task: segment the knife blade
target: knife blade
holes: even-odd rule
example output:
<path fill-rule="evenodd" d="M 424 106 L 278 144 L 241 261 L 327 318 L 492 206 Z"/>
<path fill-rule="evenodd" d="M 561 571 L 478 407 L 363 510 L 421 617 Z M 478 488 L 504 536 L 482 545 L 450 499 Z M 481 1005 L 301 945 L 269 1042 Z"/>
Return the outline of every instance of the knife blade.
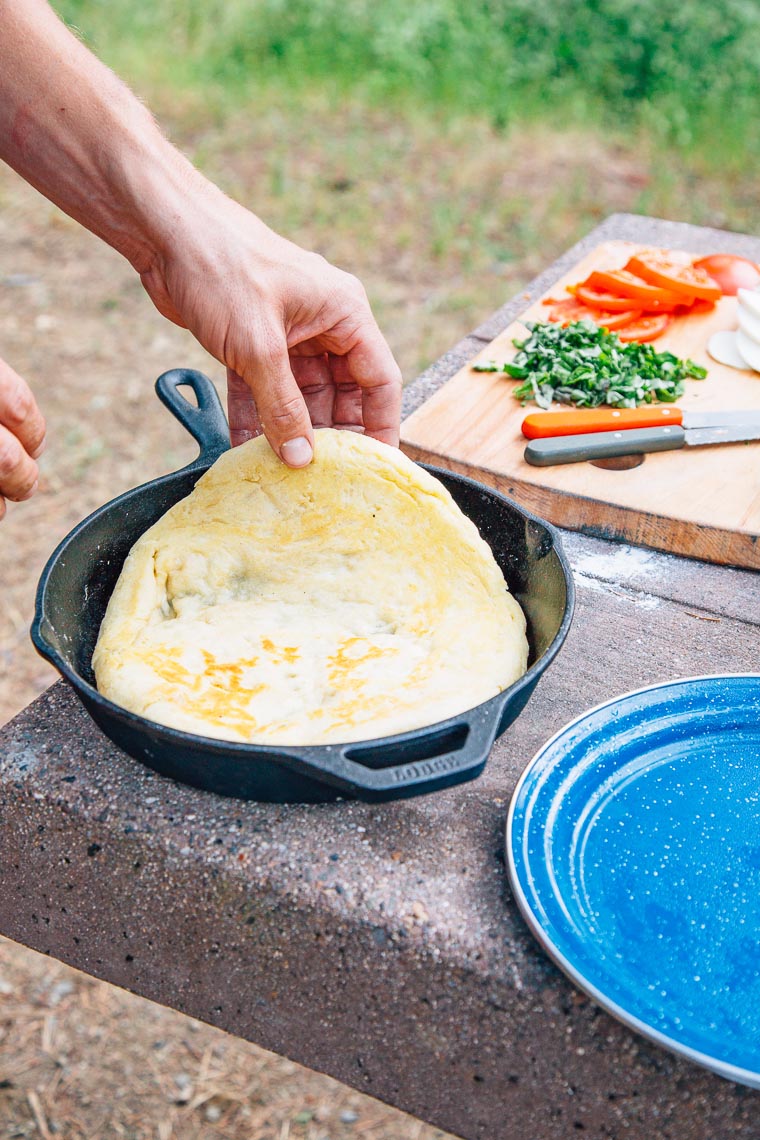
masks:
<path fill-rule="evenodd" d="M 525 461 L 536 466 L 546 466 L 676 449 L 685 446 L 698 446 L 722 444 L 760 439 L 760 416 L 756 413 L 749 413 L 743 424 L 684 427 L 676 423 L 657 427 L 629 429 L 537 438 L 529 442 L 525 450 Z M 706 414 L 700 414 L 700 420 L 711 418 Z M 689 415 L 689 423 L 695 418 Z"/>
<path fill-rule="evenodd" d="M 674 405 L 646 405 L 636 408 L 603 408 L 531 413 L 522 422 L 522 434 L 530 439 L 638 428 L 665 426 L 672 424 L 681 425 L 684 429 L 726 426 L 741 426 L 753 423 L 760 428 L 760 410 L 719 411 L 696 413 L 685 411 Z"/>

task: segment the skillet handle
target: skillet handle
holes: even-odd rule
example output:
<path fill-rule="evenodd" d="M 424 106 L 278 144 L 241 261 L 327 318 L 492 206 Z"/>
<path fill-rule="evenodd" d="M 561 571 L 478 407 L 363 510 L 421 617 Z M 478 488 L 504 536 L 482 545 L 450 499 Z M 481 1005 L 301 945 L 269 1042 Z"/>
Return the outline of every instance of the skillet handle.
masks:
<path fill-rule="evenodd" d="M 155 388 L 161 401 L 190 433 L 200 446 L 200 456 L 190 467 L 211 464 L 225 451 L 230 448 L 229 427 L 217 392 L 211 380 L 200 372 L 192 369 L 176 368 L 162 374 L 156 381 Z M 198 401 L 196 406 L 186 399 L 179 389 L 184 386 L 191 387 Z"/>
<path fill-rule="evenodd" d="M 345 791 L 353 798 L 372 802 L 419 795 L 463 782 L 479 775 L 486 763 L 500 725 L 503 703 L 498 701 L 495 708 L 479 709 L 450 721 L 425 734 L 415 733 L 406 738 L 398 737 L 387 742 L 358 742 L 341 746 L 339 753 L 330 764 L 320 763 L 320 778 Z M 392 766 L 377 766 L 395 753 L 404 759 Z"/>

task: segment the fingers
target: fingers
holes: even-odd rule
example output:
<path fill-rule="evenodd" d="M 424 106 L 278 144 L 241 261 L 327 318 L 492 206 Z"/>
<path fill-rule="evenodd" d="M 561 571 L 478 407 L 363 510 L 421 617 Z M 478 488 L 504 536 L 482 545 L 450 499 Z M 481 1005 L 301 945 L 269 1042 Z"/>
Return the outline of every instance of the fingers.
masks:
<path fill-rule="evenodd" d="M 269 349 L 260 349 L 251 363 L 251 370 L 242 374 L 251 392 L 261 428 L 274 451 L 288 466 L 296 468 L 308 465 L 313 457 L 314 433 L 308 410 L 292 370 L 284 335 L 281 341 L 274 341 Z"/>
<path fill-rule="evenodd" d="M 347 374 L 361 389 L 361 419 L 366 434 L 393 446 L 399 445 L 402 389 L 402 374 L 386 342 L 373 320 L 365 326 L 364 334 L 344 357 Z M 345 416 L 353 415 L 346 404 L 341 414 Z"/>
<path fill-rule="evenodd" d="M 348 357 L 331 355 L 330 362 L 335 384 L 335 397 L 333 415 L 333 423 L 335 427 L 364 431 L 363 410 L 363 399 L 362 390 L 350 372 L 350 363 Z"/>
<path fill-rule="evenodd" d="M 291 366 L 299 388 L 303 396 L 314 428 L 337 426 L 338 422 L 335 417 L 334 410 L 336 391 L 332 370 L 326 354 L 322 353 L 315 356 L 296 356 L 291 359 Z"/>
<path fill-rule="evenodd" d="M 17 437 L 5 428 L 0 425 L 0 495 L 9 500 L 22 501 L 30 497 L 36 489 L 38 477 L 37 465 L 24 450 Z"/>
<path fill-rule="evenodd" d="M 28 455 L 36 459 L 41 453 L 45 436 L 45 422 L 27 383 L 8 365 L 0 359 L 0 424 L 15 436 Z"/>
<path fill-rule="evenodd" d="M 354 428 L 393 446 L 398 446 L 400 433 L 402 377 L 394 357 L 373 316 L 366 292 L 358 279 L 323 262 L 321 274 L 316 283 L 310 301 L 322 299 L 315 314 L 317 320 L 293 322 L 288 331 L 290 350 L 297 357 L 313 356 L 326 351 L 335 380 L 336 394 L 332 421 L 335 427 Z M 308 306 L 301 304 L 299 314 L 308 313 Z"/>
<path fill-rule="evenodd" d="M 286 350 L 254 364 L 246 379 L 228 367 L 228 412 L 232 447 L 264 432 L 275 452 L 291 467 L 302 467 L 310 462 L 313 449 L 313 428 L 331 426 L 364 432 L 393 446 L 398 446 L 402 387 L 400 371 L 377 327 L 374 335 L 357 344 L 344 355 L 325 352 L 302 356 L 306 346 L 294 346 L 292 358 Z"/>
<path fill-rule="evenodd" d="M 314 357 L 295 357 L 290 361 L 294 376 L 305 401 L 313 428 L 328 427 L 338 423 L 333 418 L 335 391 L 332 373 L 325 354 Z M 227 404 L 231 441 L 233 447 L 261 434 L 263 430 L 251 390 L 245 380 L 232 370 L 227 368 Z M 359 415 L 361 411 L 361 399 L 360 394 L 358 399 Z M 351 387 L 357 392 L 356 385 L 351 381 Z"/>
<path fill-rule="evenodd" d="M 0 360 L 0 504 L 3 498 L 18 501 L 28 499 L 37 487 L 38 469 L 34 459 L 40 455 L 44 445 L 45 427 L 43 418 L 27 385 L 8 365 Z M 5 506 L 2 502 L 0 519 L 5 512 Z"/>
<path fill-rule="evenodd" d="M 399 444 L 402 388 L 402 377 L 398 366 L 365 301 L 361 307 L 366 313 L 359 327 L 347 332 L 345 317 L 333 327 L 303 342 L 291 344 L 293 368 L 304 395 L 315 426 L 331 426 L 361 431 L 393 446 Z M 307 383 L 303 378 L 301 363 L 311 369 Z M 327 370 L 320 362 L 318 379 L 315 371 L 317 359 L 327 361 Z M 327 414 L 331 395 L 333 399 L 331 419 Z M 318 351 L 320 346 L 328 348 L 326 356 Z M 316 401 L 318 401 L 318 419 L 314 418 Z"/>
<path fill-rule="evenodd" d="M 251 390 L 243 378 L 231 369 L 227 367 L 227 408 L 230 431 L 231 446 L 235 447 L 249 439 L 262 434 L 262 428 Z"/>

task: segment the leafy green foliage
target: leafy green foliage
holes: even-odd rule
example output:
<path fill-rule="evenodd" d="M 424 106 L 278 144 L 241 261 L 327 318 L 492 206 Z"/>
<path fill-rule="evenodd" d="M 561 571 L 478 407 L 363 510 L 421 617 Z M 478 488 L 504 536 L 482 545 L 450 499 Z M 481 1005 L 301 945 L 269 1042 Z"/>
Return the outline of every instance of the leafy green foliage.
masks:
<path fill-rule="evenodd" d="M 537 322 L 529 324 L 530 336 L 513 342 L 520 351 L 513 362 L 503 365 L 501 371 L 523 382 L 514 389 L 513 395 L 524 403 L 532 399 L 542 408 L 549 408 L 553 401 L 579 407 L 596 407 L 603 405 L 632 408 L 644 403 L 673 402 L 684 393 L 684 378 L 704 379 L 707 370 L 690 360 L 683 360 L 669 352 L 657 352 L 652 344 L 622 343 L 617 335 L 590 322 L 578 321 L 564 327 Z M 475 365 L 476 371 L 499 371 L 497 364 Z"/>
<path fill-rule="evenodd" d="M 167 72 L 191 66 L 195 79 L 234 86 L 275 75 L 296 86 L 315 79 L 384 99 L 404 96 L 454 110 L 487 114 L 497 126 L 546 110 L 562 119 L 601 119 L 613 124 L 642 125 L 668 143 L 687 146 L 697 141 L 757 147 L 760 121 L 755 108 L 760 56 L 760 6 L 752 0 L 723 0 L 719 5 L 696 0 L 489 0 L 382 0 L 204 0 L 58 0 L 58 10 L 89 39 L 113 52 L 138 37 L 164 55 Z"/>

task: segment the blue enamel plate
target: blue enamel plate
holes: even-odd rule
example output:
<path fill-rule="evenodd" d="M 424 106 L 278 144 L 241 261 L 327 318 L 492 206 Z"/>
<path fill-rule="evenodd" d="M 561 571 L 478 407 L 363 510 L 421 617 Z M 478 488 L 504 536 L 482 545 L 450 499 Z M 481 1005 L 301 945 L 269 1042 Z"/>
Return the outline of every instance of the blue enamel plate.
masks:
<path fill-rule="evenodd" d="M 507 827 L 507 856 L 512 886 L 523 915 L 542 946 L 575 983 L 618 1019 L 657 1043 L 737 1082 L 760 1088 L 760 675 L 722 675 L 684 679 L 642 689 L 600 705 L 566 726 L 540 750 L 521 777 L 511 803 Z"/>

